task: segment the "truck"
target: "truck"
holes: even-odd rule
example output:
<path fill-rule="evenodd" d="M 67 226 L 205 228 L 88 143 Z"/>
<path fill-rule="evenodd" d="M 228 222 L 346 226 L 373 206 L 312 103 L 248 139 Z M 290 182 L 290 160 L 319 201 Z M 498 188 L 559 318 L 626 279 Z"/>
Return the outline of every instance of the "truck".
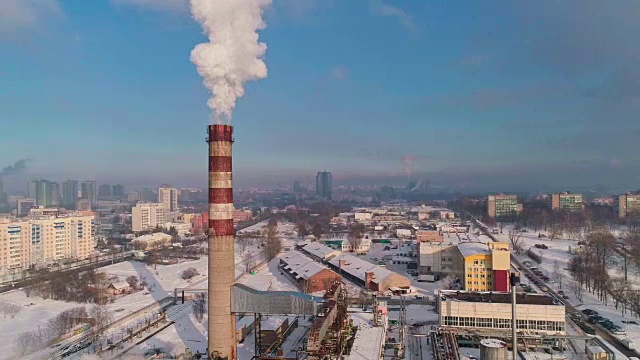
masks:
<path fill-rule="evenodd" d="M 635 350 L 635 345 L 633 341 L 627 338 L 625 338 L 621 340 L 621 343 L 627 348 L 631 350 Z"/>
<path fill-rule="evenodd" d="M 435 279 L 435 275 L 431 274 L 427 274 L 429 275 L 419 275 L 417 281 L 422 282 L 433 282 L 437 279 Z"/>

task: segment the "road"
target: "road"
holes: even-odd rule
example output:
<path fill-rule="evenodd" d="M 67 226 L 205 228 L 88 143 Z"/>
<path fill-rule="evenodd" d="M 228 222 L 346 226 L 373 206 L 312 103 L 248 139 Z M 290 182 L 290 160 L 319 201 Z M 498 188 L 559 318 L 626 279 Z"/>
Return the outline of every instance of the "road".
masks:
<path fill-rule="evenodd" d="M 628 349 L 621 343 L 619 339 L 615 337 L 598 325 L 594 326 L 597 334 L 608 342 L 624 355 L 628 357 L 640 357 L 638 352 Z M 512 265 L 515 265 L 520 271 L 530 275 L 532 279 L 536 279 L 541 283 L 545 283 L 527 267 L 523 265 L 518 259 L 512 256 L 511 259 Z M 585 321 L 589 319 L 578 309 L 571 304 L 560 300 L 565 306 L 565 311 L 577 315 Z M 495 242 L 499 241 L 484 227 L 477 222 L 477 220 L 469 215 L 473 220 L 477 228 L 481 229 L 483 233 Z M 546 286 L 546 292 L 553 296 L 558 300 L 562 298 L 556 291 L 549 286 Z"/>

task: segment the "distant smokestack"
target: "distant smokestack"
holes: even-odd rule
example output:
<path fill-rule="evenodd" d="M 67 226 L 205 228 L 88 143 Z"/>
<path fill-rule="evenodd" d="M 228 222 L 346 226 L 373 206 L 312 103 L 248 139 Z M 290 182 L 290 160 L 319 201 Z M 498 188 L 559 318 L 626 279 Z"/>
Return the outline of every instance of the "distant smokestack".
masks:
<path fill-rule="evenodd" d="M 233 214 L 234 210 L 232 180 L 232 155 L 233 127 L 228 125 L 212 125 L 208 127 L 209 135 L 208 141 L 209 145 L 209 255 L 208 300 L 208 347 L 211 357 L 232 360 L 236 360 L 235 319 L 231 312 L 231 288 L 235 281 L 234 230 Z"/>

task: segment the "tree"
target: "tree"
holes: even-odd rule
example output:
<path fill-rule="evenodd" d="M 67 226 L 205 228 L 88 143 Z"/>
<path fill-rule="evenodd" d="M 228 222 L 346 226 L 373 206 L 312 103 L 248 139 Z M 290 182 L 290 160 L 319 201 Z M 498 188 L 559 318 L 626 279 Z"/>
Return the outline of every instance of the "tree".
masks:
<path fill-rule="evenodd" d="M 192 267 L 185 269 L 182 274 L 182 279 L 187 280 L 199 275 L 199 273 L 196 268 Z"/>
<path fill-rule="evenodd" d="M 201 294 L 196 294 L 195 298 L 193 302 L 193 312 L 196 319 L 200 322 L 203 320 L 204 315 L 207 311 L 206 300 L 206 294 L 204 293 L 199 293 Z"/>
<path fill-rule="evenodd" d="M 552 276 L 554 280 L 558 283 L 558 287 L 562 290 L 562 285 L 563 275 L 560 268 L 559 262 L 556 259 L 553 264 Z"/>
<path fill-rule="evenodd" d="M 243 261 L 245 265 L 245 272 L 250 272 L 254 265 L 254 259 L 252 253 L 248 252 L 245 252 L 243 256 Z"/>
<path fill-rule="evenodd" d="M 522 253 L 524 249 L 523 248 L 522 239 L 521 241 L 522 236 L 522 232 L 515 229 L 510 229 L 508 232 L 508 238 L 511 244 L 512 248 L 513 251 L 518 255 Z"/>
<path fill-rule="evenodd" d="M 303 238 L 309 235 L 309 231 L 307 225 L 308 224 L 304 221 L 300 221 L 296 223 L 296 227 L 297 233 L 300 238 Z"/>
<path fill-rule="evenodd" d="M 93 319 L 96 331 L 100 330 L 111 323 L 113 319 L 113 314 L 109 311 L 107 307 L 103 306 L 95 305 L 89 311 L 89 316 Z"/>
<path fill-rule="evenodd" d="M 356 251 L 359 248 L 362 241 L 363 235 L 364 237 L 365 228 L 363 224 L 355 224 L 351 226 L 350 227 L 348 231 L 348 240 L 351 247 L 352 251 Z"/>
<path fill-rule="evenodd" d="M 15 345 L 16 353 L 23 357 L 35 351 L 39 346 L 40 342 L 39 337 L 37 333 L 33 331 L 28 331 L 22 333 L 16 337 L 14 347 Z"/>
<path fill-rule="evenodd" d="M 139 285 L 139 279 L 135 275 L 131 275 L 126 278 L 126 281 L 132 289 L 137 290 Z"/>
<path fill-rule="evenodd" d="M 316 241 L 319 241 L 324 233 L 325 233 L 325 230 L 322 224 L 318 223 L 317 223 L 313 226 L 312 231 L 313 236 L 316 238 Z"/>

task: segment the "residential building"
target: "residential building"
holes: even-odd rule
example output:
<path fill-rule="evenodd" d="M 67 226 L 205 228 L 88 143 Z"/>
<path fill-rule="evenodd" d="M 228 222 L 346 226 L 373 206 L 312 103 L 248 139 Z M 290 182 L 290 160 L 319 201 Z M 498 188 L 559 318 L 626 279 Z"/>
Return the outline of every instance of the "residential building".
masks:
<path fill-rule="evenodd" d="M 332 200 L 332 173 L 325 171 L 321 172 L 318 172 L 316 178 L 316 195 L 321 198 L 325 200 Z"/>
<path fill-rule="evenodd" d="M 302 187 L 300 181 L 294 181 L 293 186 L 293 192 L 295 193 L 299 193 L 303 192 Z"/>
<path fill-rule="evenodd" d="M 251 220 L 253 218 L 253 214 L 251 210 L 249 209 L 238 209 L 234 210 L 233 215 L 234 222 L 242 222 Z"/>
<path fill-rule="evenodd" d="M 484 330 L 488 332 L 503 332 L 507 335 L 511 330 L 512 314 L 511 293 L 473 292 L 466 292 L 451 290 L 437 290 L 436 297 L 440 326 L 458 328 L 462 331 L 475 331 Z M 546 294 L 532 294 L 518 293 L 516 300 L 516 324 L 518 331 L 536 333 L 546 335 L 566 334 L 565 316 L 565 306 Z"/>
<path fill-rule="evenodd" d="M 0 272 L 24 270 L 33 267 L 39 268 L 58 261 L 72 259 L 84 259 L 89 257 L 93 254 L 95 245 L 95 221 L 93 215 L 78 212 L 65 215 L 42 215 L 19 219 L 0 219 Z"/>
<path fill-rule="evenodd" d="M 92 210 L 92 206 L 90 200 L 88 199 L 78 199 L 76 206 L 76 209 L 79 211 L 90 211 Z"/>
<path fill-rule="evenodd" d="M 279 268 L 291 278 L 298 286 L 300 290 L 306 293 L 311 293 L 328 290 L 335 282 L 341 279 L 340 275 L 310 258 L 297 251 L 291 251 L 280 257 Z"/>
<path fill-rule="evenodd" d="M 167 222 L 167 216 L 168 210 L 164 204 L 156 203 L 138 203 L 132 209 L 132 231 L 137 232 L 151 230 Z"/>
<path fill-rule="evenodd" d="M 470 242 L 461 243 L 457 246 L 460 256 L 458 260 L 462 262 L 464 290 L 469 291 L 495 291 L 508 292 L 510 287 L 509 283 L 510 271 L 510 252 L 508 243 L 492 242 L 487 244 Z"/>
<path fill-rule="evenodd" d="M 40 206 L 48 207 L 59 206 L 60 202 L 60 191 L 59 184 L 47 180 L 38 179 L 32 180 L 29 184 L 29 197 L 36 200 L 36 204 Z"/>
<path fill-rule="evenodd" d="M 126 200 L 129 202 L 137 202 L 142 200 L 142 197 L 141 192 L 137 191 L 131 191 L 126 193 Z"/>
<path fill-rule="evenodd" d="M 77 204 L 79 190 L 78 181 L 72 180 L 68 180 L 63 183 L 62 190 L 62 207 L 63 207 L 69 210 L 73 210 L 76 209 L 76 202 Z"/>
<path fill-rule="evenodd" d="M 189 223 L 167 222 L 162 225 L 163 228 L 168 230 L 172 228 L 175 228 L 177 232 L 178 236 L 183 237 L 187 236 L 191 234 L 192 227 L 193 226 Z"/>
<path fill-rule="evenodd" d="M 418 230 L 417 233 L 417 238 L 418 242 L 431 242 L 442 243 L 444 240 L 443 233 L 439 231 L 427 230 Z"/>
<path fill-rule="evenodd" d="M 640 217 L 640 190 L 633 192 L 628 192 L 622 195 L 614 196 L 614 209 L 618 215 L 620 219 L 624 219 L 628 216 L 636 216 Z"/>
<path fill-rule="evenodd" d="M 158 190 L 158 203 L 164 204 L 168 211 L 174 212 L 178 210 L 178 189 L 174 188 L 166 187 L 159 187 Z"/>
<path fill-rule="evenodd" d="M 35 199 L 19 199 L 17 202 L 17 211 L 16 215 L 19 217 L 27 216 L 32 208 L 36 206 L 36 202 Z"/>
<path fill-rule="evenodd" d="M 551 197 L 552 209 L 557 211 L 580 212 L 584 210 L 584 205 L 583 198 L 582 194 L 576 194 L 568 192 L 561 193 L 554 193 Z"/>
<path fill-rule="evenodd" d="M 98 188 L 98 199 L 102 200 L 106 200 L 111 199 L 112 195 L 112 189 L 111 185 L 107 184 L 101 184 Z"/>
<path fill-rule="evenodd" d="M 125 196 L 125 191 L 124 186 L 120 184 L 115 184 L 117 185 L 113 185 L 111 193 L 112 198 L 119 200 L 123 199 Z"/>
<path fill-rule="evenodd" d="M 498 219 L 512 217 L 518 214 L 522 211 L 522 205 L 518 203 L 517 195 L 505 195 L 502 194 L 498 195 L 488 195 L 488 215 L 489 217 Z"/>
<path fill-rule="evenodd" d="M 158 195 L 152 190 L 148 188 L 144 188 L 140 190 L 141 197 L 140 201 L 147 202 L 156 202 L 158 198 Z"/>
<path fill-rule="evenodd" d="M 97 200 L 97 193 L 96 182 L 94 181 L 83 181 L 81 184 L 81 194 L 80 198 L 89 200 L 89 201 L 92 206 L 96 204 Z"/>

